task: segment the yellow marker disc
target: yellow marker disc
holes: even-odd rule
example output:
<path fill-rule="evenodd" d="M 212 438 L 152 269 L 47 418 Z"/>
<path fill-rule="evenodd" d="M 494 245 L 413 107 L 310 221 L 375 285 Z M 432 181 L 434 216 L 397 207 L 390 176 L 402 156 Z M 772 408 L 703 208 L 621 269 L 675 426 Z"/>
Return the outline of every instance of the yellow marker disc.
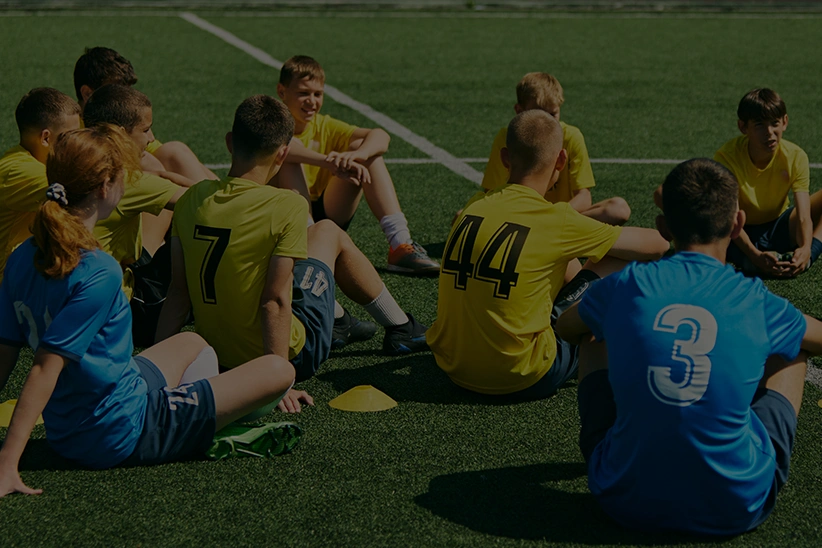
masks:
<path fill-rule="evenodd" d="M 379 390 L 369 385 L 360 385 L 349 390 L 328 403 L 333 408 L 346 411 L 362 412 L 381 411 L 389 409 L 398 406 L 397 402 Z"/>
<path fill-rule="evenodd" d="M 818 406 L 821 407 L 822 407 L 822 400 L 819 400 L 818 402 Z"/>
<path fill-rule="evenodd" d="M 13 400 L 9 400 L 0 404 L 0 427 L 8 427 L 10 423 L 13 412 L 17 402 L 14 398 Z M 39 416 L 35 424 L 43 424 L 42 416 Z"/>

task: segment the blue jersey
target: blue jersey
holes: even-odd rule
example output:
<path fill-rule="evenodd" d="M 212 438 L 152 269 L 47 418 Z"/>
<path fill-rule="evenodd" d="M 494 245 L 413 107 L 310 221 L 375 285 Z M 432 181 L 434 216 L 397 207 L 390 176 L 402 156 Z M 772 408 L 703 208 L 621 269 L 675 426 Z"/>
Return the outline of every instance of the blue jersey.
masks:
<path fill-rule="evenodd" d="M 770 354 L 791 360 L 797 357 L 806 326 L 803 315 L 785 299 L 772 295 L 758 279 L 749 279 L 705 254 L 683 252 L 654 263 L 635 263 L 589 288 L 579 306 L 579 314 L 596 338 L 608 342 L 609 377 L 617 409 L 617 420 L 593 454 L 589 463 L 589 487 L 606 512 L 624 525 L 641 529 L 670 529 L 713 534 L 733 534 L 748 530 L 758 517 L 775 480 L 775 453 L 766 429 L 750 407 Z"/>
<path fill-rule="evenodd" d="M 18 247 L 9 258 L 0 290 L 0 342 L 20 347 L 27 343 L 35 350 L 42 349 L 63 356 L 67 361 L 43 414 L 48 441 L 55 451 L 67 458 L 92 468 L 104 468 L 116 465 L 132 453 L 142 431 L 147 401 L 147 386 L 132 357 L 131 316 L 129 305 L 121 289 L 123 272 L 116 260 L 101 250 L 84 252 L 78 266 L 64 279 L 48 279 L 34 269 L 35 248 L 32 238 Z"/>

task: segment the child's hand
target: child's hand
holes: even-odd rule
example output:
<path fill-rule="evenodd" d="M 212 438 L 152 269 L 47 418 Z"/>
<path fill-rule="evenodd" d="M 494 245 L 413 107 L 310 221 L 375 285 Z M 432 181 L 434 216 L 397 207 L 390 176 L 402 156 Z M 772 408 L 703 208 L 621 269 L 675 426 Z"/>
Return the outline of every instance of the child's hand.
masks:
<path fill-rule="evenodd" d="M 290 389 L 285 395 L 278 405 L 280 411 L 288 413 L 297 413 L 301 412 L 301 407 L 300 402 L 302 402 L 306 405 L 314 406 L 314 400 L 307 392 L 298 390 Z"/>
<path fill-rule="evenodd" d="M 795 276 L 805 271 L 809 266 L 811 255 L 810 245 L 806 247 L 797 248 L 793 253 L 793 256 L 790 261 L 791 266 L 790 268 L 791 276 Z"/>
<path fill-rule="evenodd" d="M 767 251 L 765 252 L 761 252 L 752 261 L 759 271 L 766 275 L 774 277 L 790 277 L 791 262 L 784 261 L 780 261 L 777 254 L 774 252 Z"/>
<path fill-rule="evenodd" d="M 32 489 L 25 485 L 20 478 L 19 473 L 16 469 L 8 469 L 0 472 L 0 498 L 16 492 L 31 495 L 42 494 L 42 489 Z"/>
<path fill-rule="evenodd" d="M 367 184 L 371 183 L 370 173 L 366 167 L 359 163 L 353 161 L 348 168 L 337 167 L 332 164 L 330 165 L 333 175 L 345 181 L 356 185 Z"/>
<path fill-rule="evenodd" d="M 330 152 L 326 158 L 326 161 L 344 170 L 348 170 L 352 168 L 352 164 L 360 164 L 368 159 L 367 157 L 360 153 L 358 149 L 353 151 L 341 152 Z"/>

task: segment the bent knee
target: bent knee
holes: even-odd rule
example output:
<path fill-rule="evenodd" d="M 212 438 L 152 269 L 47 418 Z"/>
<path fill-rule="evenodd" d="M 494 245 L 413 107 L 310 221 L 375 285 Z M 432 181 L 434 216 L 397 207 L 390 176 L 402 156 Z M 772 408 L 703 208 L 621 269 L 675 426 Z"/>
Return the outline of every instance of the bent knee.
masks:
<path fill-rule="evenodd" d="M 608 200 L 606 204 L 609 218 L 610 217 L 614 224 L 620 225 L 624 224 L 629 220 L 631 213 L 631 209 L 626 200 L 620 197 L 613 197 Z"/>

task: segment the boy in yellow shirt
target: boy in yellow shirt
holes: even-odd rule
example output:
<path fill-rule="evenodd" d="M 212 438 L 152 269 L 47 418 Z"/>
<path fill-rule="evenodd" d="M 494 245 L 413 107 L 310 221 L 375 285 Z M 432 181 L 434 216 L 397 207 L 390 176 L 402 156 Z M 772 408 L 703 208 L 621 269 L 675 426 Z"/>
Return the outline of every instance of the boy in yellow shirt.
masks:
<path fill-rule="evenodd" d="M 494 395 L 516 394 L 516 398 L 537 399 L 548 397 L 576 373 L 577 347 L 555 336 L 554 327 L 558 315 L 579 299 L 593 282 L 625 265 L 625 261 L 658 259 L 669 247 L 667 242 L 654 230 L 609 225 L 582 215 L 566 202 L 552 203 L 544 199 L 567 165 L 568 155 L 564 147 L 561 123 L 539 108 L 519 113 L 508 126 L 505 148 L 501 150 L 502 162 L 510 170 L 509 184 L 486 193 L 479 192 L 469 202 L 453 226 L 446 245 L 440 277 L 437 318 L 426 336 L 438 364 L 457 385 L 472 391 Z M 579 257 L 590 258 L 583 270 L 563 288 L 563 282 L 568 263 Z"/>
<path fill-rule="evenodd" d="M 557 183 L 548 190 L 545 199 L 551 203 L 567 202 L 577 211 L 588 217 L 613 225 L 623 225 L 630 216 L 630 208 L 625 200 L 619 197 L 612 198 L 592 204 L 591 188 L 595 186 L 593 173 L 584 139 L 579 129 L 560 121 L 563 134 L 563 147 L 567 153 L 568 159 L 565 167 L 560 173 Z M 516 114 L 535 109 L 543 110 L 558 121 L 560 120 L 560 109 L 564 102 L 564 96 L 562 87 L 558 80 L 550 74 L 541 72 L 532 72 L 525 75 L 516 87 L 517 103 L 513 106 Z M 500 150 L 505 146 L 506 140 L 507 128 L 502 128 L 495 137 L 481 186 L 487 191 L 502 187 L 508 182 L 509 171 L 503 164 L 500 157 Z"/>
<path fill-rule="evenodd" d="M 30 229 L 35 213 L 46 199 L 47 182 L 45 163 L 50 147 L 61 133 L 80 127 L 80 107 L 72 98 L 53 88 L 35 88 L 25 94 L 16 107 L 15 116 L 20 136 L 19 144 L 6 151 L 0 160 L 0 281 L 2 281 L 6 261 L 14 248 L 31 236 Z"/>
<path fill-rule="evenodd" d="M 371 211 L 378 220 L 390 246 L 387 270 L 418 275 L 438 275 L 440 265 L 428 256 L 426 251 L 411 238 L 406 219 L 401 209 L 391 177 L 382 158 L 388 148 L 390 137 L 383 129 L 359 128 L 319 113 L 323 103 L 325 75 L 319 63 L 311 57 L 299 55 L 288 59 L 281 69 L 277 92 L 295 119 L 295 138 L 291 144 L 286 162 L 303 164 L 304 180 L 281 180 L 278 184 L 301 191 L 311 201 L 311 213 L 314 220 L 330 219 L 346 231 L 363 195 Z"/>
<path fill-rule="evenodd" d="M 158 342 L 178 332 L 192 308 L 197 331 L 214 347 L 222 367 L 232 368 L 245 362 L 245 357 L 275 354 L 289 360 L 295 366 L 297 382 L 311 377 L 327 358 L 331 347 L 335 302 L 335 282 L 353 301 L 360 303 L 385 330 L 383 350 L 391 356 L 425 350 L 425 327 L 401 310 L 385 286 L 376 271 L 343 230 L 328 220 L 318 222 L 307 229 L 308 203 L 297 193 L 267 185 L 285 160 L 295 124 L 285 105 L 272 97 L 259 95 L 246 99 L 236 110 L 232 131 L 227 134 L 226 142 L 233 159 L 228 177 L 218 181 L 204 180 L 190 189 L 175 208 L 172 240 L 173 279 L 157 330 Z M 305 392 L 291 391 L 280 404 L 282 411 L 299 412 L 301 402 L 313 403 Z"/>
<path fill-rule="evenodd" d="M 127 86 L 136 85 L 137 79 L 132 64 L 113 49 L 102 47 L 86 48 L 86 50 L 76 63 L 74 69 L 74 85 L 78 101 L 82 107 L 93 92 L 104 84 L 121 84 Z M 146 148 L 141 161 L 144 171 L 167 171 L 179 174 L 194 181 L 218 178 L 215 174 L 204 166 L 186 144 L 178 141 L 164 143 L 153 139 Z"/>

